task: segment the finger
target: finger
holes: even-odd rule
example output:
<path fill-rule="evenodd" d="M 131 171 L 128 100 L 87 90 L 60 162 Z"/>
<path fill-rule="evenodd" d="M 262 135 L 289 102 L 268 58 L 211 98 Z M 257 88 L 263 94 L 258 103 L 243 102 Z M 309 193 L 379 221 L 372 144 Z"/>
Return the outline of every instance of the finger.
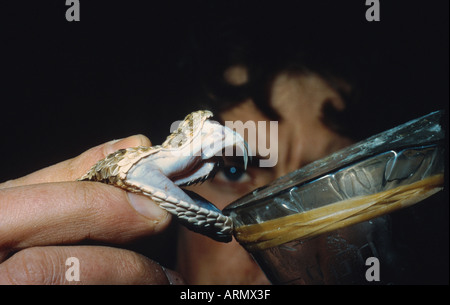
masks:
<path fill-rule="evenodd" d="M 98 161 L 104 158 L 111 153 L 117 150 L 124 148 L 140 146 L 151 146 L 150 140 L 146 137 L 142 135 L 135 135 L 119 140 L 111 141 L 100 145 L 90 149 L 76 157 L 59 163 L 40 170 L 23 177 L 5 182 L 0 184 L 0 189 L 10 187 L 42 183 L 66 181 L 73 181 L 79 178 L 84 174 Z"/>
<path fill-rule="evenodd" d="M 116 187 L 100 183 L 90 182 L 62 182 L 58 183 L 37 184 L 5 189 L 0 190 L 0 251 L 10 252 L 34 246 L 77 243 L 87 240 L 100 241 L 111 243 L 118 243 L 129 242 L 138 237 L 160 233 L 167 227 L 171 219 L 171 215 L 145 196 L 130 193 Z"/>
<path fill-rule="evenodd" d="M 17 253 L 0 265 L 0 284 L 119 284 L 179 284 L 183 283 L 180 275 L 164 268 L 157 263 L 139 254 L 128 250 L 99 246 L 67 246 L 65 247 L 38 247 L 26 249 Z"/>

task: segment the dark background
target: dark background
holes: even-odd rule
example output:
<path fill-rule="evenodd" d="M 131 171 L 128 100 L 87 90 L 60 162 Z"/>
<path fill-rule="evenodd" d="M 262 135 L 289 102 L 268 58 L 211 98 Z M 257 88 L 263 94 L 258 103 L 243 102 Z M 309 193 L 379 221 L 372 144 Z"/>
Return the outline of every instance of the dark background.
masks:
<path fill-rule="evenodd" d="M 225 29 L 236 21 L 240 24 L 252 28 L 252 33 L 263 42 L 267 31 L 274 29 L 271 34 L 281 38 L 281 45 L 261 44 L 261 52 L 276 52 L 278 48 L 289 48 L 289 41 L 304 41 L 309 50 L 319 55 L 325 65 L 330 65 L 344 73 L 359 70 L 358 77 L 363 80 L 367 108 L 360 117 L 355 117 L 363 133 L 368 136 L 438 109 L 448 109 L 449 59 L 448 0 L 418 1 L 381 1 L 381 21 L 368 23 L 365 18 L 365 1 L 238 1 L 181 1 L 177 2 L 81 0 L 81 22 L 67 22 L 65 0 L 41 1 L 3 1 L 0 5 L 0 51 L 1 159 L 0 181 L 19 177 L 44 167 L 75 156 L 89 148 L 104 142 L 138 133 L 146 134 L 154 144 L 159 144 L 169 132 L 169 124 L 202 107 L 201 66 L 214 67 L 214 58 L 221 57 L 219 48 Z M 444 268 L 448 268 L 448 192 L 440 197 L 447 206 L 424 219 L 424 223 L 438 219 L 438 230 L 445 230 L 446 244 L 435 238 L 429 243 L 447 249 L 440 253 L 433 268 L 440 269 L 442 260 L 447 262 Z M 209 50 L 198 50 L 209 43 L 213 45 Z M 448 271 L 440 274 L 448 280 Z M 211 52 L 206 57 L 197 56 L 206 52 Z M 429 228 L 431 235 L 436 228 Z M 292 28 L 286 24 L 298 24 Z"/>
<path fill-rule="evenodd" d="M 198 44 L 194 43 L 196 32 L 208 33 L 201 38 L 212 43 L 222 36 L 224 27 L 239 18 L 260 31 L 259 35 L 264 39 L 265 31 L 289 19 L 300 25 L 295 28 L 284 27 L 287 39 L 303 41 L 314 52 L 322 52 L 325 63 L 336 64 L 341 70 L 359 63 L 364 67 L 369 111 L 362 117 L 354 118 L 367 125 L 360 128 L 368 133 L 383 130 L 434 110 L 446 108 L 448 104 L 448 1 L 381 1 L 381 21 L 368 23 L 365 18 L 365 1 L 291 1 L 287 2 L 251 1 L 236 2 L 186 1 L 145 4 L 141 1 L 81 1 L 81 22 L 68 22 L 65 18 L 66 5 L 64 0 L 42 1 L 4 1 L 0 6 L 1 55 L 0 60 L 1 145 L 0 154 L 2 165 L 0 180 L 11 179 L 74 156 L 97 144 L 137 133 L 145 134 L 155 143 L 160 143 L 168 133 L 170 123 L 199 107 L 194 103 L 199 100 L 198 64 L 215 65 L 192 56 Z M 277 48 L 268 42 L 267 49 Z M 288 48 L 289 43 L 279 47 Z"/>

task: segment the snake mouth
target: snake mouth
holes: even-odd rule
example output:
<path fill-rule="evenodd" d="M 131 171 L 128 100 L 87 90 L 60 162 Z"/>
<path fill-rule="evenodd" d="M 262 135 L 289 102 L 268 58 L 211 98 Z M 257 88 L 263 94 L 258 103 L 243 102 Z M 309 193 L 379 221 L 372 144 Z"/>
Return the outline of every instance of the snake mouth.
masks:
<path fill-rule="evenodd" d="M 217 173 L 224 165 L 224 159 L 217 157 L 216 158 L 212 158 L 207 162 L 203 162 L 198 164 L 193 168 L 182 175 L 174 178 L 172 180 L 177 186 L 181 187 L 192 186 L 200 183 L 200 184 L 208 180 L 212 180 Z"/>
<path fill-rule="evenodd" d="M 226 147 L 224 147 L 221 156 L 213 156 L 206 160 L 202 159 L 198 160 L 198 162 L 194 163 L 191 167 L 184 170 L 183 173 L 170 177 L 173 183 L 180 187 L 190 186 L 205 182 L 207 180 L 212 180 L 219 170 L 224 167 L 225 163 L 226 153 L 224 153 Z M 244 169 L 247 169 L 247 164 L 251 158 L 250 148 L 245 140 L 241 139 L 237 141 L 233 140 L 232 146 L 233 148 L 233 156 L 243 156 L 243 161 Z M 231 131 L 234 137 L 235 133 Z"/>

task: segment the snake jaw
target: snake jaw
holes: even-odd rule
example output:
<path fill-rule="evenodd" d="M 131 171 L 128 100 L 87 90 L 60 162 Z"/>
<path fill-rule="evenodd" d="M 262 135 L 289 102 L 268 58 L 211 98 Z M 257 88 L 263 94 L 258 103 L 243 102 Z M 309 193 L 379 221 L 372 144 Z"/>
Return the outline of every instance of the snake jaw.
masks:
<path fill-rule="evenodd" d="M 171 179 L 175 184 L 180 187 L 189 186 L 195 185 L 199 183 L 202 183 L 209 179 L 212 179 L 217 171 L 221 166 L 216 162 L 204 162 L 201 166 L 188 176 L 175 179 Z"/>

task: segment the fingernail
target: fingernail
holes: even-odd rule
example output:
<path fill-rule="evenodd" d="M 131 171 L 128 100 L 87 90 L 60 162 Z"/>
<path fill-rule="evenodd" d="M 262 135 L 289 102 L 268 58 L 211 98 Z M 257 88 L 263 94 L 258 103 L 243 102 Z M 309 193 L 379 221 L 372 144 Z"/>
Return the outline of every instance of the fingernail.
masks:
<path fill-rule="evenodd" d="M 154 220 L 161 220 L 167 216 L 167 212 L 161 208 L 154 202 L 144 196 L 128 192 L 127 194 L 131 205 L 138 213 L 149 219 Z"/>
<path fill-rule="evenodd" d="M 107 156 L 112 153 L 122 148 L 124 148 L 126 147 L 123 147 L 123 143 L 122 141 L 126 139 L 117 139 L 119 140 L 114 140 L 109 142 L 104 145 L 104 152 L 105 156 Z"/>

